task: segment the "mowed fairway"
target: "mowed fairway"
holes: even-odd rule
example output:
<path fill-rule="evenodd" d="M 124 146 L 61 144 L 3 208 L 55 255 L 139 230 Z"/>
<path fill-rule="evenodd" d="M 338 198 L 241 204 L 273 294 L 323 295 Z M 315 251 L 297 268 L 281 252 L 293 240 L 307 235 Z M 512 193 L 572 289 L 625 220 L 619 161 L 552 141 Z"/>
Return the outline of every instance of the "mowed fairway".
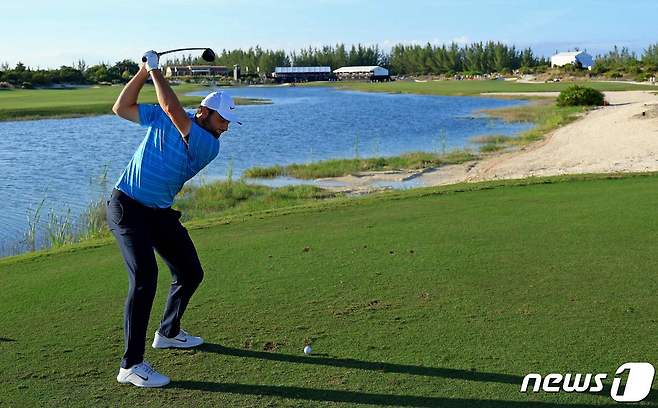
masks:
<path fill-rule="evenodd" d="M 658 175 L 627 178 L 560 181 L 540 184 L 490 183 L 475 191 L 460 187 L 402 192 L 273 216 L 251 216 L 191 231 L 206 270 L 206 278 L 188 311 L 182 327 L 205 338 L 209 343 L 194 351 L 156 351 L 147 347 L 146 359 L 173 379 L 166 389 L 144 390 L 117 384 L 115 378 L 123 348 L 122 309 L 128 281 L 118 250 L 113 244 L 0 263 L 0 369 L 2 406 L 312 406 L 369 404 L 399 406 L 571 406 L 612 405 L 608 394 L 523 394 L 518 391 L 525 373 L 609 373 L 607 385 L 620 364 L 631 361 L 658 361 Z M 147 338 L 152 341 L 171 277 L 161 264 L 160 285 Z M 313 341 L 314 355 L 302 354 L 305 338 Z M 647 404 L 658 404 L 652 392 Z"/>
<path fill-rule="evenodd" d="M 123 84 L 113 86 L 101 86 L 72 89 L 44 89 L 26 90 L 22 89 L 0 90 L 0 121 L 13 120 L 22 120 L 46 118 L 109 114 L 114 103 L 123 88 Z M 173 87 L 181 103 L 185 106 L 195 106 L 202 100 L 202 96 L 186 96 L 185 93 L 207 89 L 198 85 L 184 84 Z M 154 87 L 147 84 L 140 94 L 139 102 L 144 103 L 158 103 Z M 237 97 L 236 104 L 245 104 L 256 103 L 256 101 Z"/>
<path fill-rule="evenodd" d="M 575 84 L 590 87 L 602 91 L 625 91 L 648 90 L 658 91 L 657 86 L 618 82 L 591 81 L 546 83 L 518 83 L 514 81 L 490 80 L 453 80 L 445 81 L 438 81 L 421 82 L 401 81 L 374 83 L 350 81 L 311 83 L 304 86 L 330 86 L 352 90 L 372 92 L 385 92 L 436 95 L 478 95 L 482 93 L 517 92 L 559 92 Z"/>

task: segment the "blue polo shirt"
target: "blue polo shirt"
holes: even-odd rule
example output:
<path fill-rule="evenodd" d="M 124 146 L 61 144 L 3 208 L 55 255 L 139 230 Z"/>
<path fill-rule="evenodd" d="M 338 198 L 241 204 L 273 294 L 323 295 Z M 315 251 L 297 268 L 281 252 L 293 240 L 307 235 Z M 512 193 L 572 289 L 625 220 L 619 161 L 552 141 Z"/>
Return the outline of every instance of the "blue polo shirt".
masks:
<path fill-rule="evenodd" d="M 161 208 L 171 207 L 175 196 L 181 189 L 186 181 L 192 178 L 218 155 L 220 144 L 218 139 L 197 124 L 192 113 L 188 114 L 192 120 L 192 124 L 188 139 L 189 145 L 185 142 L 177 128 L 159 105 L 146 105 L 138 104 L 140 125 L 147 128 L 147 133 L 114 187 L 145 206 Z"/>

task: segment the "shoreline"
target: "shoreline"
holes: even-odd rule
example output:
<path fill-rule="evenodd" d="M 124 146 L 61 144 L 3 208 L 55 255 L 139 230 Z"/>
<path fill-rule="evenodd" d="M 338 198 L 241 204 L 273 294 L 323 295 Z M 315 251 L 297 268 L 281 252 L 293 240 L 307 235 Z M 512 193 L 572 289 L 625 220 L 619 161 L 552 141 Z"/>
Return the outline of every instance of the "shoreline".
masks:
<path fill-rule="evenodd" d="M 113 103 L 109 104 L 99 104 L 95 106 L 90 104 L 72 105 L 52 108 L 53 113 L 43 113 L 43 108 L 26 108 L 13 110 L 0 110 L 0 122 L 17 122 L 37 120 L 62 119 L 78 118 L 108 115 L 114 114 L 111 111 Z M 264 105 L 273 103 L 270 100 L 253 98 L 235 98 L 234 100 L 236 105 Z M 181 102 L 186 109 L 190 109 L 195 108 L 198 104 L 192 103 L 188 97 L 184 97 Z M 151 101 L 144 101 L 143 103 L 158 103 Z"/>
<path fill-rule="evenodd" d="M 414 171 L 407 169 L 394 172 L 368 172 L 339 177 L 322 178 L 322 181 L 339 182 L 347 186 L 330 190 L 353 194 L 360 194 L 389 189 L 376 186 L 386 182 L 402 182 L 413 178 L 417 180 L 420 188 L 464 183 L 536 177 L 600 173 L 634 173 L 658 171 L 658 95 L 650 91 L 604 92 L 610 105 L 590 110 L 576 120 L 549 132 L 541 139 L 511 151 L 488 154 L 477 160 Z"/>
<path fill-rule="evenodd" d="M 603 81 L 593 80 L 583 81 L 545 82 L 527 82 L 484 80 L 435 80 L 428 82 L 413 82 L 401 80 L 400 81 L 372 83 L 361 81 L 310 82 L 296 85 L 303 87 L 329 87 L 338 90 L 385 93 L 443 96 L 470 96 L 483 97 L 495 95 L 505 98 L 505 94 L 512 95 L 526 99 L 536 98 L 551 92 L 560 92 L 572 85 L 581 85 L 593 88 L 603 92 L 620 91 L 647 91 L 658 92 L 658 85 L 617 81 Z"/>
<path fill-rule="evenodd" d="M 0 122 L 27 121 L 32 120 L 78 118 L 113 114 L 111 109 L 122 88 L 118 86 L 92 86 L 81 88 L 57 88 L 24 90 L 26 89 L 13 89 L 0 92 Z M 189 84 L 181 84 L 174 88 L 182 105 L 186 107 L 197 107 L 203 96 L 189 96 L 189 92 L 202 91 L 206 88 Z M 139 103 L 158 103 L 154 88 L 150 86 L 145 86 L 140 94 Z M 271 104 L 271 99 L 244 98 L 235 98 L 236 105 Z"/>
<path fill-rule="evenodd" d="M 403 153 L 397 156 L 335 159 L 302 164 L 293 164 L 285 166 L 255 167 L 246 170 L 244 175 L 251 183 L 272 186 L 280 185 L 292 181 L 296 184 L 309 184 L 335 192 L 359 195 L 381 190 L 420 187 L 426 186 L 427 177 L 440 169 L 442 175 L 449 174 L 449 179 L 461 180 L 459 174 L 469 170 L 479 161 L 497 155 L 504 151 L 514 150 L 530 145 L 558 127 L 576 120 L 585 111 L 584 107 L 559 108 L 554 105 L 555 98 L 537 97 L 529 96 L 529 103 L 519 106 L 474 111 L 474 115 L 483 115 L 510 123 L 521 122 L 534 124 L 531 128 L 512 135 L 480 134 L 471 137 L 470 142 L 477 147 L 475 152 L 469 147 L 440 153 L 423 151 Z"/>

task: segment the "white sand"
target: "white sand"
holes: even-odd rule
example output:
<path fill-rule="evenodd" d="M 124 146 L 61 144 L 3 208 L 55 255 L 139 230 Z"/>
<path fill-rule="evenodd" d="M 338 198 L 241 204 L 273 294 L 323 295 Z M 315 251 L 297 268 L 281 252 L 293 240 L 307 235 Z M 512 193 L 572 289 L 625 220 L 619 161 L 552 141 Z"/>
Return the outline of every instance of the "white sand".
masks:
<path fill-rule="evenodd" d="M 629 92 L 607 92 L 606 97 L 611 105 L 593 110 L 575 122 L 553 131 L 542 140 L 518 152 L 508 153 L 479 162 L 468 173 L 465 180 L 470 181 L 523 178 L 530 176 L 542 176 L 568 174 L 654 171 L 658 170 L 658 96 L 649 92 L 639 91 Z"/>

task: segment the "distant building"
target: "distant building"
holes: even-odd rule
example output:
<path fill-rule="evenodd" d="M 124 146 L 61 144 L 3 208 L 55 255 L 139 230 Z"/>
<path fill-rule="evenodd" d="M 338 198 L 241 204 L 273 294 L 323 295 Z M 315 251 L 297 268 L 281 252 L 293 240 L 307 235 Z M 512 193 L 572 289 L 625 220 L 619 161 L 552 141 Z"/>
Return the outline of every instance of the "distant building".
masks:
<path fill-rule="evenodd" d="M 575 51 L 573 52 L 562 52 L 555 55 L 551 57 L 551 67 L 560 67 L 569 64 L 577 65 L 579 64 L 584 68 L 591 70 L 593 65 L 593 57 L 585 52 L 581 51 Z"/>
<path fill-rule="evenodd" d="M 329 66 L 312 66 L 310 67 L 275 67 L 275 71 L 272 73 L 272 77 L 279 83 L 288 82 L 298 82 L 321 81 L 325 81 L 333 79 L 334 77 Z"/>
<path fill-rule="evenodd" d="M 390 80 L 389 72 L 387 69 L 377 66 L 348 66 L 333 70 L 339 80 L 361 80 L 382 81 L 386 81 Z"/>
<path fill-rule="evenodd" d="M 232 70 L 227 67 L 223 66 L 197 65 L 175 66 L 167 66 L 165 72 L 165 76 L 168 77 L 193 76 L 227 76 L 231 74 Z"/>

